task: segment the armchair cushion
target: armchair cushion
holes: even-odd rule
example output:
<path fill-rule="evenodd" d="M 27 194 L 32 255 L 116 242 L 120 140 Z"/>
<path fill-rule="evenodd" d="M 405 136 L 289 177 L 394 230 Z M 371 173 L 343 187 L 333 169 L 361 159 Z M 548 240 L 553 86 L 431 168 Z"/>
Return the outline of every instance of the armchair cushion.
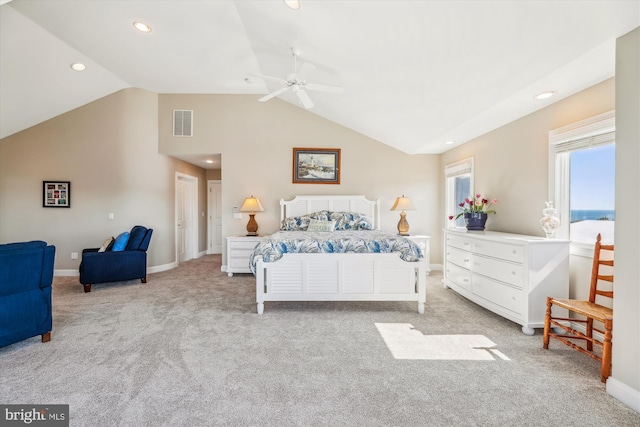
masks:
<path fill-rule="evenodd" d="M 0 245 L 0 347 L 8 345 L 38 335 L 48 335 L 52 329 L 51 286 L 53 279 L 53 269 L 55 253 L 55 247 L 40 241 L 15 243 Z"/>

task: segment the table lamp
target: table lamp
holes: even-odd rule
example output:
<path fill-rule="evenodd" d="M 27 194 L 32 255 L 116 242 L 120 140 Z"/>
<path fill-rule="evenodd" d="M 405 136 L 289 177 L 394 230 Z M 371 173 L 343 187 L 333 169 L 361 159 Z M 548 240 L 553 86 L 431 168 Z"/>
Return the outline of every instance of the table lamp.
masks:
<path fill-rule="evenodd" d="M 250 212 L 249 215 L 250 219 L 246 226 L 247 232 L 247 236 L 257 236 L 258 224 L 255 219 L 255 212 L 261 212 L 265 210 L 258 199 L 252 195 L 245 199 L 240 209 L 240 212 Z"/>
<path fill-rule="evenodd" d="M 406 219 L 406 214 L 404 211 L 412 210 L 416 210 L 416 209 L 409 198 L 402 195 L 401 197 L 397 197 L 390 211 L 400 211 L 400 220 L 397 226 L 398 230 L 398 234 L 402 236 L 409 236 L 409 224 Z"/>

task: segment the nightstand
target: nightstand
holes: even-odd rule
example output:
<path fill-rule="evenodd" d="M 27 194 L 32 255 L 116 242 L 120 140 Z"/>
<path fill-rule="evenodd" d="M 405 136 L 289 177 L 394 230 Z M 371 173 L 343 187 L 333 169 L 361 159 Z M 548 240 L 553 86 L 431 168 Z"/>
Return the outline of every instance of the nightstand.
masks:
<path fill-rule="evenodd" d="M 262 240 L 264 236 L 246 236 L 238 235 L 236 236 L 230 236 L 226 238 L 227 242 L 227 273 L 229 277 L 233 277 L 233 273 L 251 273 L 249 266 L 249 258 L 258 243 Z"/>
<path fill-rule="evenodd" d="M 427 275 L 430 270 L 430 236 L 422 235 L 411 235 L 409 236 L 403 236 L 417 244 L 419 248 L 420 248 L 427 263 Z"/>

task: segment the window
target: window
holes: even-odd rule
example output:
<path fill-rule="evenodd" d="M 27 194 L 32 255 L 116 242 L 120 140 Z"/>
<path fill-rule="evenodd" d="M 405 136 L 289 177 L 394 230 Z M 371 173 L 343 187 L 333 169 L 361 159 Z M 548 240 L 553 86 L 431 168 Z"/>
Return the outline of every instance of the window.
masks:
<path fill-rule="evenodd" d="M 613 243 L 614 236 L 615 214 L 614 196 L 615 190 L 615 113 L 612 111 L 550 132 L 550 183 L 549 194 L 553 196 L 561 224 L 555 237 L 572 240 L 572 253 L 581 253 L 591 255 L 588 248 L 595 242 L 597 234 L 600 233 L 604 242 Z"/>
<path fill-rule="evenodd" d="M 456 220 L 447 220 L 451 216 L 455 216 L 462 211 L 458 205 L 467 198 L 471 198 L 473 189 L 473 171 L 474 161 L 472 157 L 464 160 L 451 164 L 445 166 L 445 202 L 447 222 L 447 228 L 452 228 L 465 227 L 464 218 L 461 217 Z"/>

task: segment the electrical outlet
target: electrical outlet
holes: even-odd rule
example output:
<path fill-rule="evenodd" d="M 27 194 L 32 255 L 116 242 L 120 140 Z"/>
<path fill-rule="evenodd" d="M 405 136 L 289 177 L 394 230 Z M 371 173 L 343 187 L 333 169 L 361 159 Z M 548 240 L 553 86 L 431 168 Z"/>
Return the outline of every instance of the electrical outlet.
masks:
<path fill-rule="evenodd" d="M 78 259 L 78 254 L 79 253 L 73 252 L 71 254 L 71 259 L 74 260 Z"/>

